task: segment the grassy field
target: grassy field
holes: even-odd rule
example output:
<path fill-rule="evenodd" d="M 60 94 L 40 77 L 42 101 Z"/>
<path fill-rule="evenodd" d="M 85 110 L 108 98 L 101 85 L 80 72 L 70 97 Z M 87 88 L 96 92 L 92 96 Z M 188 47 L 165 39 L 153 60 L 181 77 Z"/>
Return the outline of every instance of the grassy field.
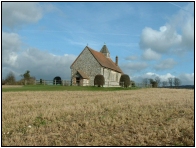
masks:
<path fill-rule="evenodd" d="M 174 89 L 152 89 L 123 90 L 119 91 L 32 91 L 2 92 L 2 146 L 194 146 L 194 90 Z"/>
<path fill-rule="evenodd" d="M 98 87 L 90 86 L 86 87 L 80 86 L 68 86 L 52 85 L 25 85 L 27 86 L 20 85 L 22 86 L 18 85 L 3 85 L 2 90 L 2 92 L 19 91 L 110 91 L 125 90 L 129 90 L 140 89 L 136 87 L 123 88 L 121 87 Z"/>

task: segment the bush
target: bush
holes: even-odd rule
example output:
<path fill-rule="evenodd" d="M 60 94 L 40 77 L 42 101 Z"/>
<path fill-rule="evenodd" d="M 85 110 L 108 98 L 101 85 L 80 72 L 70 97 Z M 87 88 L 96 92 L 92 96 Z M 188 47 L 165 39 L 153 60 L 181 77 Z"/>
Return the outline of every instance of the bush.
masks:
<path fill-rule="evenodd" d="M 28 79 L 22 79 L 16 82 L 18 83 L 15 84 L 20 85 L 34 85 L 36 80 L 36 78 L 35 77 L 31 77 L 27 80 Z"/>
<path fill-rule="evenodd" d="M 28 86 L 29 85 L 35 84 L 36 78 L 34 77 L 30 77 L 28 81 L 27 82 Z"/>
<path fill-rule="evenodd" d="M 5 85 L 6 83 L 6 82 L 3 78 L 2 80 L 2 85 Z"/>
<path fill-rule="evenodd" d="M 59 84 L 61 85 L 62 83 L 61 77 L 57 76 L 53 79 L 53 85 L 55 85 L 55 81 L 56 81 L 56 85 Z"/>
<path fill-rule="evenodd" d="M 120 78 L 120 83 L 119 81 L 120 86 L 125 87 L 126 87 L 126 88 L 130 86 L 131 83 L 130 78 L 127 74 L 122 74 Z"/>
<path fill-rule="evenodd" d="M 9 72 L 5 79 L 4 84 L 13 85 L 15 85 L 16 82 L 14 73 L 13 72 Z"/>
<path fill-rule="evenodd" d="M 103 75 L 99 74 L 95 76 L 94 81 L 94 86 L 97 85 L 98 85 L 98 87 L 102 86 L 102 88 L 105 83 L 105 80 Z"/>
<path fill-rule="evenodd" d="M 153 88 L 157 88 L 157 82 L 153 81 L 154 82 L 151 82 Z"/>
<path fill-rule="evenodd" d="M 16 85 L 24 85 L 25 83 L 24 84 L 24 79 L 22 79 L 18 81 L 17 80 Z"/>
<path fill-rule="evenodd" d="M 40 79 L 40 84 L 42 84 L 42 79 Z"/>
<path fill-rule="evenodd" d="M 153 88 L 157 88 L 158 84 L 157 86 L 157 82 L 152 79 L 150 79 L 150 84 L 151 84 Z"/>
<path fill-rule="evenodd" d="M 131 81 L 131 85 L 132 87 L 136 87 L 135 82 L 133 81 Z"/>

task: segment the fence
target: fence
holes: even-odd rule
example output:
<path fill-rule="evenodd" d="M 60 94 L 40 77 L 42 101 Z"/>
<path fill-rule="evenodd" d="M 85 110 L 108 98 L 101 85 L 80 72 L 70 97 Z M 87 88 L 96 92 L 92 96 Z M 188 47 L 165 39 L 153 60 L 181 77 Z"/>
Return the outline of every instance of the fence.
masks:
<path fill-rule="evenodd" d="M 59 84 L 65 86 L 70 86 L 71 85 L 71 81 L 65 80 L 61 80 L 60 82 L 55 80 L 56 81 L 50 80 L 42 80 L 42 82 L 39 81 L 41 80 L 35 80 L 35 83 L 33 84 L 38 85 L 58 85 Z"/>
<path fill-rule="evenodd" d="M 118 82 L 114 81 L 105 81 L 105 83 L 104 87 L 121 87 Z M 120 85 L 124 86 L 124 82 Z"/>
<path fill-rule="evenodd" d="M 105 85 L 104 83 L 103 87 L 120 87 L 119 83 L 115 81 L 105 81 Z M 81 84 L 80 81 L 75 81 L 77 82 L 72 84 L 70 83 L 72 86 L 94 86 L 94 84 L 86 83 L 82 82 Z"/>
<path fill-rule="evenodd" d="M 60 82 L 55 80 L 56 81 L 50 80 L 42 80 L 41 84 L 40 81 L 41 80 L 35 80 L 35 83 L 33 84 L 38 85 L 55 85 L 70 86 L 90 86 L 90 84 L 88 83 L 84 83 L 84 81 L 81 85 L 80 82 L 72 84 L 70 80 L 61 80 Z M 104 85 L 104 87 L 121 87 L 118 82 L 114 81 L 106 81 Z M 136 88 L 137 87 L 144 88 L 151 88 L 152 86 L 152 84 L 151 84 L 135 83 Z M 124 85 L 123 83 L 122 86 Z M 133 86 L 128 86 L 131 87 Z"/>
<path fill-rule="evenodd" d="M 78 81 L 77 83 L 73 83 L 72 85 L 71 81 L 67 80 L 61 80 L 60 82 L 55 80 L 56 81 L 50 80 L 42 80 L 42 82 L 39 81 L 41 80 L 35 80 L 34 86 L 35 85 L 56 85 L 71 86 L 92 86 L 88 83 L 86 83 L 82 82 L 82 84 Z M 114 81 L 106 81 L 104 87 L 120 87 L 119 83 L 118 83 Z"/>
<path fill-rule="evenodd" d="M 135 83 L 136 88 L 137 87 L 144 88 L 151 88 L 152 86 L 152 84 L 148 84 L 140 83 Z"/>

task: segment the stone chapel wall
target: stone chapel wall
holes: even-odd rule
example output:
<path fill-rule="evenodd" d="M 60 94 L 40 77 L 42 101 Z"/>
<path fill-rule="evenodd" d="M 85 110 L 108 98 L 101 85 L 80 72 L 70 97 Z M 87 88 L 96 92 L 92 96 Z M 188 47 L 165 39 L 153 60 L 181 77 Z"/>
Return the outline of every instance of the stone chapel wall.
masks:
<path fill-rule="evenodd" d="M 86 73 L 89 78 L 89 83 L 90 85 L 94 85 L 94 78 L 97 74 L 101 74 L 101 66 L 94 57 L 88 49 L 86 48 L 83 52 L 78 58 L 75 62 L 71 70 L 71 72 L 72 78 L 73 76 L 77 71 L 77 70 L 81 70 L 85 73 Z"/>

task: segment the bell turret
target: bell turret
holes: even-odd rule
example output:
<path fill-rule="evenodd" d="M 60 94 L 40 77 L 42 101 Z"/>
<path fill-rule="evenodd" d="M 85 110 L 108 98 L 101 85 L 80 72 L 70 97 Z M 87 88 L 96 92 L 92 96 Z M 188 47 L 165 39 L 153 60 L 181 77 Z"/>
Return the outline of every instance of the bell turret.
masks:
<path fill-rule="evenodd" d="M 108 58 L 110 58 L 110 53 L 106 45 L 104 44 L 101 50 L 99 51 L 102 53 Z"/>

